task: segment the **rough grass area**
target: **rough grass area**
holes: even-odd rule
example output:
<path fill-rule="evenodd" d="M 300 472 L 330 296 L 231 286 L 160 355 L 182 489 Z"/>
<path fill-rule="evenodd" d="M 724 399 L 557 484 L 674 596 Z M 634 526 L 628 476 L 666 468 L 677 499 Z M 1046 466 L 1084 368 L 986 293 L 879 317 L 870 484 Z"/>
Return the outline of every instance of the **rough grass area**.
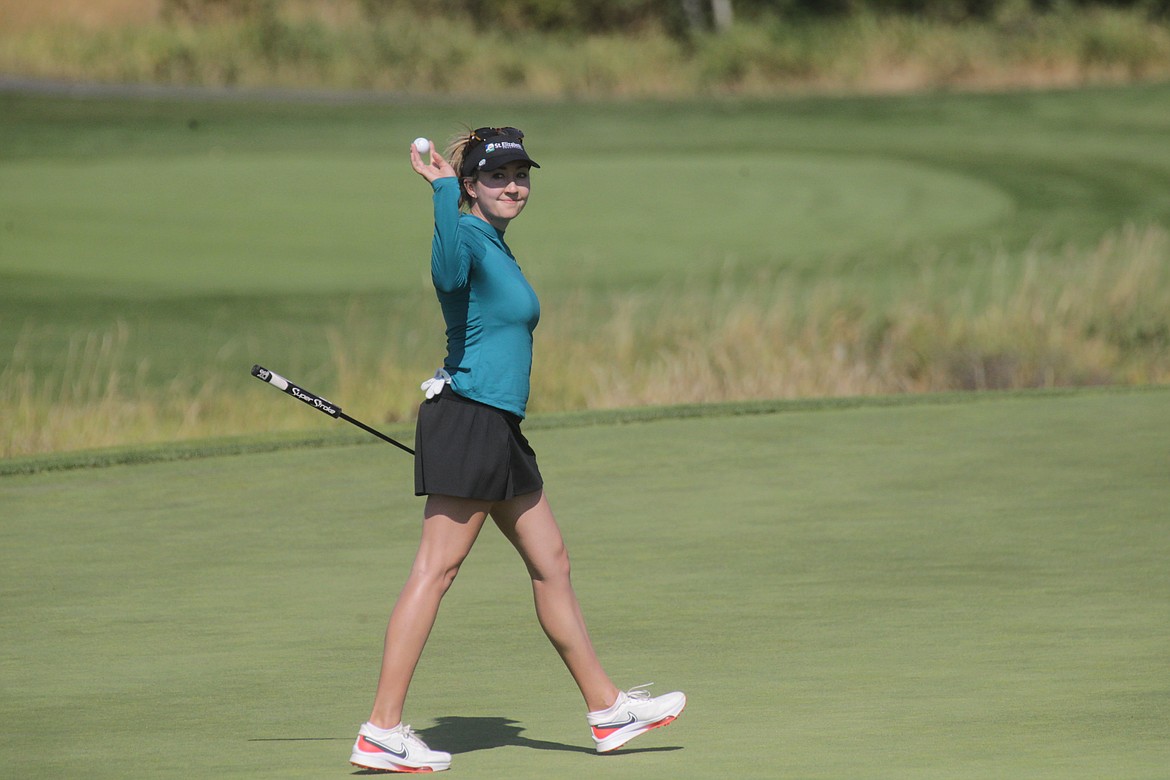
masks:
<path fill-rule="evenodd" d="M 1100 8 L 1080 11 L 1065 3 L 1042 15 L 1010 5 L 994 19 L 957 23 L 909 16 L 860 14 L 838 20 L 743 19 L 725 33 L 679 38 L 651 25 L 624 33 L 581 35 L 496 30 L 466 19 L 417 14 L 400 8 L 369 16 L 358 1 L 256 3 L 252 15 L 187 16 L 164 13 L 160 2 L 124 0 L 84 5 L 60 0 L 43 5 L 0 0 L 0 72 L 8 76 L 122 83 L 229 86 L 285 86 L 359 89 L 424 94 L 572 97 L 689 97 L 706 94 L 772 95 L 804 91 L 894 92 L 939 88 L 979 89 L 1112 83 L 1170 77 L 1170 26 L 1141 10 Z"/>
<path fill-rule="evenodd" d="M 591 311 L 586 298 L 566 321 L 604 323 L 597 329 L 562 339 L 557 331 L 542 346 L 543 369 L 537 380 L 541 398 L 562 398 L 556 405 L 589 408 L 765 398 L 824 397 L 897 393 L 1170 382 L 1170 240 L 1163 230 L 1126 230 L 1087 251 L 1031 249 L 1021 255 L 987 256 L 961 268 L 941 263 L 924 264 L 918 275 L 886 300 L 844 289 L 830 278 L 808 286 L 784 275 L 761 274 L 751 286 L 732 285 L 613 295 Z"/>
<path fill-rule="evenodd" d="M 803 284 L 791 275 L 761 272 L 750 286 L 733 283 L 633 292 L 576 293 L 553 305 L 556 315 L 538 333 L 532 411 L 540 412 L 748 400 L 1062 387 L 1086 385 L 1170 383 L 1170 237 L 1162 230 L 1129 228 L 1086 251 L 1033 249 L 1021 256 L 990 256 L 963 267 L 929 264 L 892 298 L 883 300 L 844 290 L 832 279 Z M 3 457 L 134 443 L 230 436 L 241 432 L 305 427 L 320 422 L 311 411 L 254 383 L 244 384 L 245 365 L 235 374 L 199 373 L 178 365 L 175 379 L 159 386 L 148 379 L 145 367 L 127 374 L 122 367 L 134 363 L 127 324 L 71 338 L 60 374 L 38 374 L 29 346 L 38 334 L 28 331 L 0 370 L 0 409 L 6 410 L 0 452 Z M 391 344 L 423 344 L 443 325 L 429 305 L 415 305 L 386 320 L 383 312 L 354 305 L 342 321 L 301 337 L 322 337 L 329 345 L 328 363 L 313 372 L 326 375 L 331 394 L 361 420 L 363 407 L 384 424 L 410 420 L 419 401 L 418 380 L 428 373 L 416 354 L 388 345 L 386 331 L 396 334 Z"/>

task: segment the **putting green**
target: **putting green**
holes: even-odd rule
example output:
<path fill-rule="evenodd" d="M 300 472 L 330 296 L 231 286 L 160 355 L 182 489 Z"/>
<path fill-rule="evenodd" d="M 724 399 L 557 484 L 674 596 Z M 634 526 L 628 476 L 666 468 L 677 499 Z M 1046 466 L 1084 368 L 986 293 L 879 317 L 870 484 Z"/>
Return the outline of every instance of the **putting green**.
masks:
<path fill-rule="evenodd" d="M 1165 527 L 1170 392 L 1160 391 L 937 397 L 745 415 L 716 414 L 618 426 L 597 415 L 574 418 L 597 425 L 531 429 L 574 561 L 576 584 L 600 654 L 619 684 L 685 688 L 691 699 L 683 718 L 610 757 L 592 756 L 578 695 L 534 621 L 524 568 L 499 534 L 486 530 L 448 597 L 417 676 L 406 716 L 433 745 L 454 752 L 454 777 L 759 778 L 1162 778 L 1169 761 L 1166 670 L 1170 664 L 1170 538 Z M 410 460 L 394 449 L 374 443 L 0 478 L 0 718 L 4 723 L 0 773 L 13 777 L 82 773 L 88 777 L 349 777 L 349 743 L 368 709 L 387 610 L 414 553 L 420 502 L 410 495 Z"/>
<path fill-rule="evenodd" d="M 47 276 L 69 286 L 109 285 L 136 295 L 215 292 L 293 293 L 415 289 L 422 284 L 430 238 L 430 202 L 425 184 L 396 157 L 324 154 L 300 155 L 212 151 L 205 155 L 150 158 L 118 157 L 91 162 L 23 161 L 5 165 L 0 212 L 21 229 L 6 239 L 1 270 Z M 542 283 L 610 283 L 615 279 L 652 280 L 681 271 L 700 275 L 733 262 L 749 266 L 813 265 L 827 256 L 864 253 L 865 249 L 939 240 L 973 231 L 1011 214 L 1011 198 L 991 184 L 928 165 L 868 156 L 776 153 L 765 155 L 709 154 L 694 160 L 666 154 L 594 159 L 588 162 L 545 156 L 535 176 L 531 210 L 553 217 L 527 220 L 515 233 L 523 247 L 539 247 Z"/>

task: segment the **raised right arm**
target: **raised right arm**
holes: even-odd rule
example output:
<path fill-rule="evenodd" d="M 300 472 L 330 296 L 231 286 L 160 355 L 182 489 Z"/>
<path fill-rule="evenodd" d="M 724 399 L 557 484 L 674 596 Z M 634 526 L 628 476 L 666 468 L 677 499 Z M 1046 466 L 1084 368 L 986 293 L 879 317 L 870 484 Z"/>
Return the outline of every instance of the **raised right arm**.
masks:
<path fill-rule="evenodd" d="M 460 251 L 457 239 L 460 191 L 458 178 L 450 163 L 437 152 L 433 143 L 430 143 L 429 160 L 424 160 L 414 145 L 410 146 L 411 163 L 414 170 L 432 185 L 434 192 L 433 200 L 434 206 L 435 230 L 432 245 L 431 269 L 433 282 L 440 292 L 452 292 L 467 286 L 471 259 Z"/>
<path fill-rule="evenodd" d="M 470 253 L 461 250 L 458 240 L 458 226 L 460 214 L 458 205 L 460 196 L 458 179 L 450 177 L 437 179 L 432 182 L 434 190 L 433 200 L 435 229 L 432 243 L 431 274 L 434 285 L 440 292 L 453 292 L 467 286 L 470 272 Z"/>

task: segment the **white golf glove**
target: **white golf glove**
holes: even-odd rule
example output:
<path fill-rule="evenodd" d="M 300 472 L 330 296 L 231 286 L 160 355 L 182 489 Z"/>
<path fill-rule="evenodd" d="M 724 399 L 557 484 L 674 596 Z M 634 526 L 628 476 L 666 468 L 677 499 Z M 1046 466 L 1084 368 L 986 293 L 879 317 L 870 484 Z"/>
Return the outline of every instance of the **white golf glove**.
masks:
<path fill-rule="evenodd" d="M 441 393 L 445 385 L 451 384 L 451 375 L 441 368 L 436 371 L 435 375 L 422 383 L 420 387 L 425 393 L 425 395 L 428 400 Z"/>

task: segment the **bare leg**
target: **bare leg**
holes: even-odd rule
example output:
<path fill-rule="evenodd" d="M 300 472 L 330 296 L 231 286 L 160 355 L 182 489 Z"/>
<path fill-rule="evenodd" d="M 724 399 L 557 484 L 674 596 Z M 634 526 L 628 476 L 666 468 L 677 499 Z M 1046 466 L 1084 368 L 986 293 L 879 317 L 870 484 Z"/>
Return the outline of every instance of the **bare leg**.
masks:
<path fill-rule="evenodd" d="M 588 711 L 605 710 L 615 702 L 619 692 L 604 670 L 592 645 L 581 610 L 570 580 L 570 561 L 562 536 L 543 490 L 496 504 L 491 511 L 493 520 L 521 555 L 531 576 L 537 616 L 543 629 L 580 689 Z"/>
<path fill-rule="evenodd" d="M 370 721 L 375 726 L 391 728 L 399 724 L 408 687 L 436 617 L 442 599 L 454 580 L 462 563 L 473 545 L 485 521 L 491 503 L 443 496 L 430 496 L 426 504 L 420 545 L 407 580 L 392 611 L 387 630 L 380 676 Z"/>

